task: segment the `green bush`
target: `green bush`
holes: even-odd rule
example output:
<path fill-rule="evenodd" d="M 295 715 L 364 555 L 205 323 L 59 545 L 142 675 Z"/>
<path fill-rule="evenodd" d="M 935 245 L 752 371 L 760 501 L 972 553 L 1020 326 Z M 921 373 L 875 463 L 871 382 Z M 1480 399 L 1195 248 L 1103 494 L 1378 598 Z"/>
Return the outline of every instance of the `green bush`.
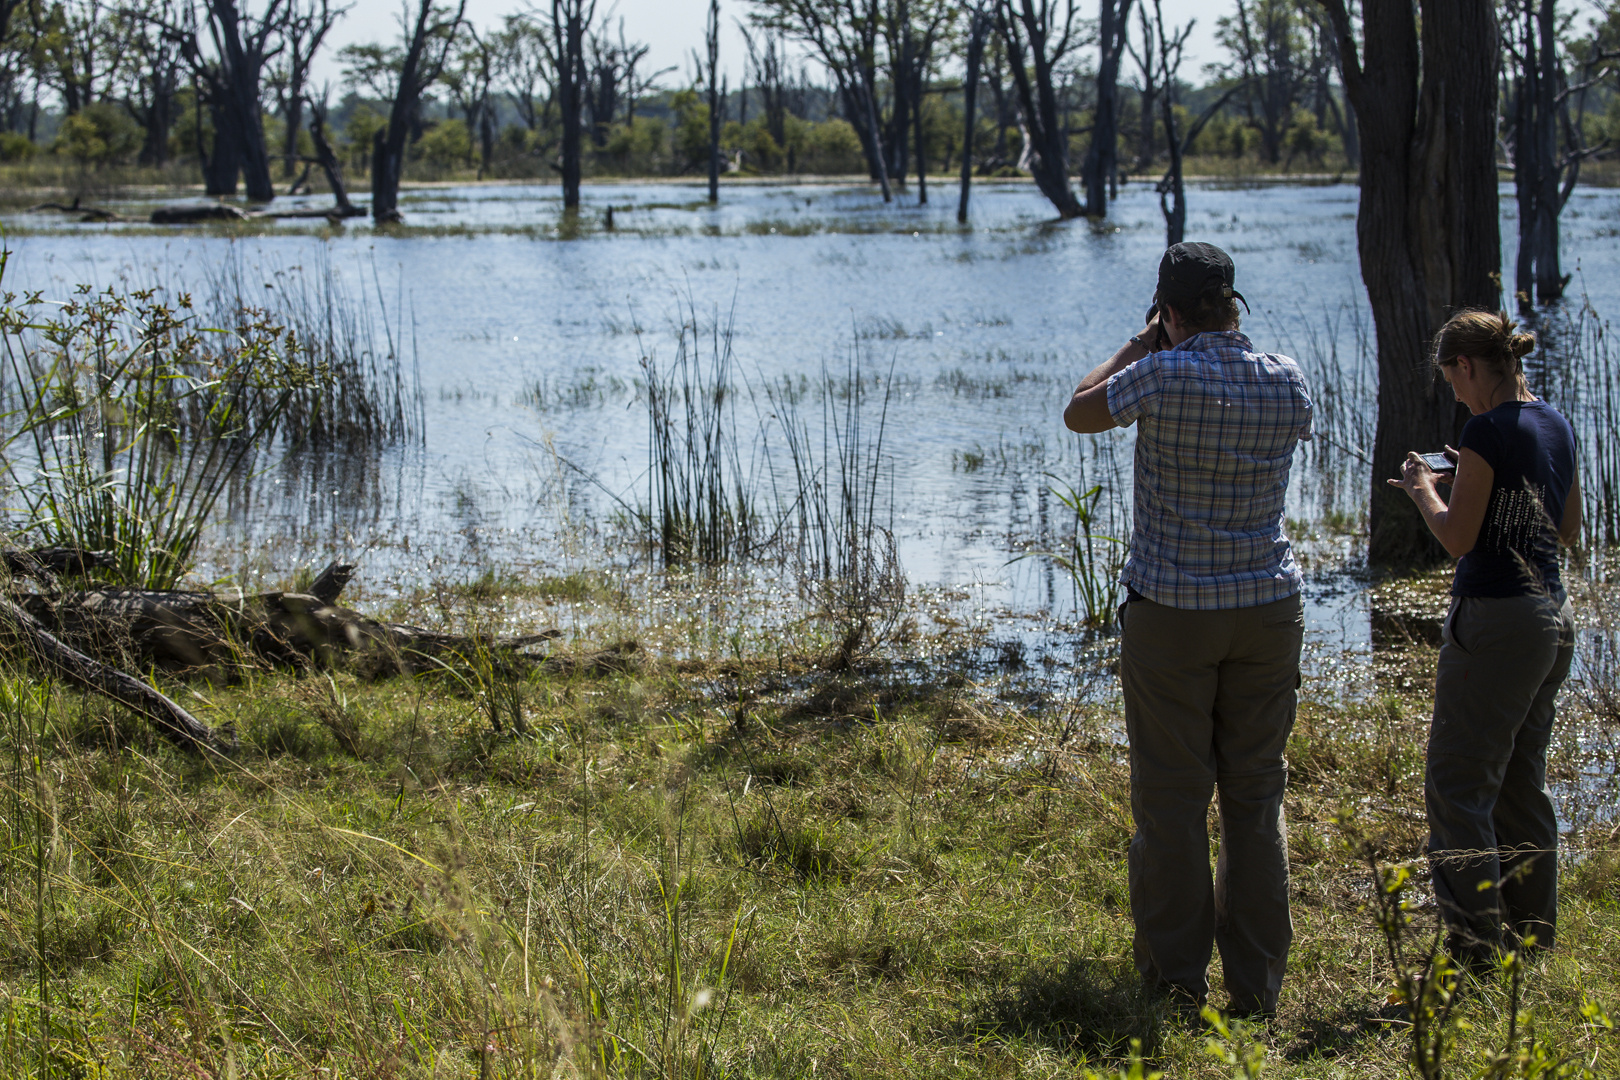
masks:
<path fill-rule="evenodd" d="M 14 162 L 25 161 L 35 156 L 38 151 L 37 146 L 24 135 L 11 132 L 2 132 L 0 136 L 0 162 Z"/>
<path fill-rule="evenodd" d="M 800 165 L 805 171 L 834 173 L 861 172 L 866 169 L 860 140 L 854 128 L 846 120 L 835 118 L 809 126 Z"/>
<path fill-rule="evenodd" d="M 471 134 L 465 122 L 457 117 L 439 122 L 429 129 L 418 142 L 416 149 L 424 161 L 443 169 L 451 169 L 470 162 L 472 147 Z"/>
<path fill-rule="evenodd" d="M 138 125 L 122 108 L 107 102 L 96 102 L 64 119 L 53 146 L 54 152 L 70 157 L 85 167 L 98 167 L 126 160 L 138 152 L 142 143 L 142 133 Z"/>

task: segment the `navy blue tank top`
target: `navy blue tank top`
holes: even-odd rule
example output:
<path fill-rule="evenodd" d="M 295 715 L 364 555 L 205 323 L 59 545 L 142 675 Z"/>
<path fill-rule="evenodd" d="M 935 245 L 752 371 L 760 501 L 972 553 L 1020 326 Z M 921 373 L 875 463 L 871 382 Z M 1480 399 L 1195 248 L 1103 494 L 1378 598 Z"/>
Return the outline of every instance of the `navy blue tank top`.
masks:
<path fill-rule="evenodd" d="M 1572 427 L 1558 411 L 1543 401 L 1509 402 L 1471 418 L 1464 427 L 1459 447 L 1475 451 L 1494 472 L 1487 510 L 1475 546 L 1459 561 L 1451 593 L 1467 597 L 1504 597 L 1546 592 L 1561 603 L 1565 595 L 1559 572 L 1557 531 L 1563 519 L 1566 499 L 1576 478 L 1575 443 Z"/>

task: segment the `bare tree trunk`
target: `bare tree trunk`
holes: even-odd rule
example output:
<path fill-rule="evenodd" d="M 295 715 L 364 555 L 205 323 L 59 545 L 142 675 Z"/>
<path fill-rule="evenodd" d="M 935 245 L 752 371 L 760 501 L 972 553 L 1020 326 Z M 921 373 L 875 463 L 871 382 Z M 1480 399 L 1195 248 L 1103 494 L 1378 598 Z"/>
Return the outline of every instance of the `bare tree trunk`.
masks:
<path fill-rule="evenodd" d="M 238 176 L 241 166 L 241 150 L 238 130 L 228 117 L 227 109 L 210 97 L 209 109 L 214 125 L 214 135 L 212 147 L 203 160 L 205 191 L 210 196 L 235 196 L 237 189 Z"/>
<path fill-rule="evenodd" d="M 959 203 L 957 217 L 958 223 L 967 223 L 974 157 L 974 145 L 976 130 L 976 99 L 985 41 L 989 28 L 989 18 L 981 11 L 974 11 L 966 55 L 966 73 L 964 85 L 964 108 L 965 120 Z"/>
<path fill-rule="evenodd" d="M 561 112 L 561 157 L 560 168 L 565 212 L 579 208 L 582 165 L 582 116 L 587 78 L 584 55 L 586 31 L 594 20 L 595 0 L 551 0 L 551 30 L 556 67 L 554 96 Z"/>
<path fill-rule="evenodd" d="M 1074 42 L 1072 31 L 1073 3 L 1065 5 L 1067 17 L 1062 28 L 1053 24 L 1059 13 L 1043 4 L 1038 9 L 1033 0 L 1000 0 L 997 12 L 997 29 L 1004 41 L 1027 133 L 1024 151 L 1039 189 L 1052 203 L 1062 221 L 1076 218 L 1085 213 L 1073 192 L 1068 173 L 1067 136 L 1053 81 L 1054 69 Z"/>
<path fill-rule="evenodd" d="M 1097 97 L 1091 142 L 1082 165 L 1082 176 L 1086 194 L 1085 214 L 1091 217 L 1106 217 L 1110 179 L 1117 175 L 1118 112 L 1117 99 L 1118 72 L 1128 25 L 1128 15 L 1132 0 L 1100 0 L 1099 23 L 1099 65 L 1096 80 Z"/>
<path fill-rule="evenodd" d="M 1346 91 L 1355 108 L 1362 154 L 1357 232 L 1362 273 L 1374 315 L 1379 370 L 1378 417 L 1371 476 L 1369 559 L 1377 566 L 1408 567 L 1437 562 L 1444 554 L 1408 497 L 1386 484 L 1409 451 L 1430 449 L 1456 439 L 1460 408 L 1436 371 L 1424 361 L 1430 338 L 1450 312 L 1461 306 L 1495 307 L 1500 302 L 1500 250 L 1495 160 L 1498 36 L 1491 0 L 1421 0 L 1421 53 L 1418 14 L 1408 0 L 1363 0 L 1364 46 L 1359 51 L 1344 0 L 1321 0 L 1333 21 Z"/>
<path fill-rule="evenodd" d="M 1157 186 L 1162 211 L 1166 224 L 1166 247 L 1174 246 L 1184 241 L 1186 210 L 1183 174 L 1183 144 L 1177 130 L 1173 96 L 1167 91 L 1162 100 L 1162 110 L 1169 155 L 1169 166 L 1165 176 Z"/>
<path fill-rule="evenodd" d="M 719 200 L 720 140 L 722 102 L 718 74 L 719 32 L 719 0 L 711 0 L 706 27 L 706 60 L 708 84 L 709 124 L 708 199 L 711 204 L 717 204 Z"/>
<path fill-rule="evenodd" d="M 339 160 L 325 136 L 326 110 L 324 104 L 317 106 L 310 101 L 311 122 L 310 131 L 318 162 L 326 177 L 333 194 L 336 207 L 342 217 L 360 216 L 363 212 L 354 208 L 348 196 Z"/>
<path fill-rule="evenodd" d="M 869 72 L 862 92 L 869 129 L 872 148 L 872 160 L 876 164 L 880 186 L 885 204 L 892 202 L 892 194 L 875 103 L 876 92 Z"/>

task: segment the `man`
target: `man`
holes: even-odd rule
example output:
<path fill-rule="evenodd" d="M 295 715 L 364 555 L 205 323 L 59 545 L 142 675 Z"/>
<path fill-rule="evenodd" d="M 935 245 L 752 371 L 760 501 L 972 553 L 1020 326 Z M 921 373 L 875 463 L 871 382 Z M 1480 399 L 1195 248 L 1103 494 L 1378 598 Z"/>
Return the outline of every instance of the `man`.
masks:
<path fill-rule="evenodd" d="M 1066 426 L 1084 434 L 1136 423 L 1133 535 L 1121 582 L 1126 586 L 1120 671 L 1130 749 L 1132 810 L 1136 827 L 1128 859 L 1136 966 L 1148 985 L 1195 1004 L 1205 1001 L 1212 948 L 1219 946 L 1232 1014 L 1267 1016 L 1275 1012 L 1292 936 L 1282 801 L 1286 777 L 1283 749 L 1294 720 L 1303 630 L 1301 575 L 1281 526 L 1294 444 L 1311 436 L 1311 402 L 1299 366 L 1288 357 L 1256 353 L 1239 327 L 1233 262 L 1215 245 L 1183 242 L 1165 252 L 1147 327 L 1083 379 L 1064 412 Z M 1212 794 L 1218 792 L 1222 842 L 1212 882 L 1206 814 Z"/>

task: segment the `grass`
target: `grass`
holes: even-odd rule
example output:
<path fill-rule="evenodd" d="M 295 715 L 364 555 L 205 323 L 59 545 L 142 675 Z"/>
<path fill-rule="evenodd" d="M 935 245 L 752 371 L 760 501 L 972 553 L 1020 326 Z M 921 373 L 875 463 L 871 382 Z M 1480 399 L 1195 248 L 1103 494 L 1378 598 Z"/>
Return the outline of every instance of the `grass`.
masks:
<path fill-rule="evenodd" d="M 951 630 L 833 673 L 766 637 L 733 637 L 679 663 L 650 656 L 637 670 L 526 676 L 512 685 L 529 736 L 497 737 L 477 688 L 437 677 L 376 682 L 258 673 L 231 687 L 169 686 L 211 723 L 234 721 L 245 748 L 235 761 L 181 758 L 120 712 L 0 665 L 0 1045 L 10 1076 L 1054 1076 L 1122 1062 L 1138 1039 L 1151 1066 L 1175 1077 L 1231 1077 L 1235 1067 L 1206 1053 L 1206 1033 L 1142 994 L 1132 967 L 1124 853 L 1130 834 L 1127 775 L 1115 705 L 1077 706 L 1060 687 L 1011 699 L 969 635 Z M 1380 656 L 1379 693 L 1346 703 L 1338 686 L 1310 683 L 1291 746 L 1290 835 L 1296 941 L 1278 1021 L 1255 1033 L 1269 1077 L 1403 1076 L 1406 1042 L 1374 918 L 1372 881 L 1340 824 L 1348 810 L 1384 860 L 1412 860 L 1422 844 L 1421 753 L 1433 652 L 1412 644 Z M 1581 1005 L 1620 1006 L 1620 865 L 1614 836 L 1600 826 L 1570 840 L 1558 953 L 1526 973 L 1523 1002 L 1538 1036 L 1608 1076 L 1620 1069 L 1620 1044 Z M 1504 1036 L 1509 987 L 1491 983 L 1463 998 L 1455 1061 L 1461 1076 Z M 496 574 L 465 587 L 469 619 L 486 600 L 556 587 Z M 581 629 L 575 654 L 626 631 L 622 613 Z M 1560 743 L 1557 776 L 1582 767 L 1579 745 Z M 1075 678 L 1111 683 L 1104 668 Z"/>

